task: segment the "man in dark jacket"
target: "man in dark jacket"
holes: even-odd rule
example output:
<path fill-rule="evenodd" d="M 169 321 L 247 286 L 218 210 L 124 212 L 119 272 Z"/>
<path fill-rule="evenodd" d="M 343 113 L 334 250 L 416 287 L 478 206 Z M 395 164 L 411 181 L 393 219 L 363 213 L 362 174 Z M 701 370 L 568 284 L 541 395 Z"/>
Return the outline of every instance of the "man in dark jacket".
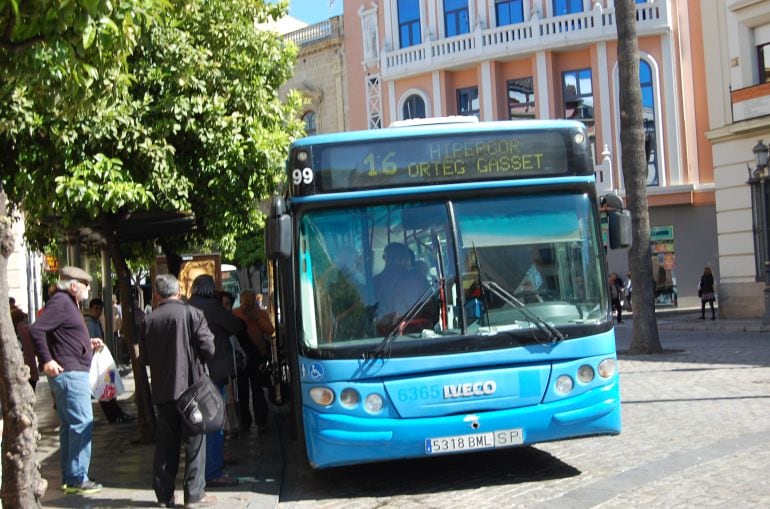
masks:
<path fill-rule="evenodd" d="M 93 418 L 89 372 L 93 350 L 103 347 L 103 342 L 98 338 L 90 338 L 77 303 L 88 298 L 88 287 L 92 279 L 88 273 L 77 267 L 66 266 L 61 269 L 57 290 L 50 297 L 44 311 L 28 329 L 42 370 L 46 374 L 53 394 L 60 425 L 59 433 L 62 482 L 66 493 L 87 494 L 96 493 L 102 489 L 102 485 L 91 480 L 88 475 L 90 465 Z"/>
<path fill-rule="evenodd" d="M 213 381 L 224 397 L 224 389 L 230 377 L 235 376 L 236 372 L 234 350 L 230 340 L 230 335 L 235 336 L 245 331 L 245 324 L 239 319 L 226 310 L 215 296 L 215 281 L 211 275 L 205 274 L 196 277 L 192 283 L 189 304 L 199 309 L 203 312 L 208 326 L 215 338 L 215 354 L 213 359 L 208 362 L 209 373 Z M 218 430 L 207 433 L 206 438 L 206 487 L 211 488 L 224 488 L 238 484 L 238 480 L 227 477 L 223 472 L 224 462 L 224 430 Z"/>
<path fill-rule="evenodd" d="M 152 398 L 157 410 L 156 442 L 153 469 L 153 487 L 159 503 L 169 508 L 175 505 L 174 492 L 175 481 L 178 470 L 181 445 L 185 444 L 184 501 L 186 506 L 195 507 L 215 504 L 216 497 L 206 495 L 204 474 L 205 460 L 204 435 L 190 435 L 182 425 L 182 418 L 175 403 L 191 382 L 190 366 L 196 369 L 214 356 L 214 338 L 201 311 L 187 305 L 180 300 L 179 282 L 173 275 L 163 274 L 155 279 L 155 289 L 160 299 L 160 305 L 144 321 L 139 335 L 140 358 L 144 364 L 150 367 Z M 192 350 L 194 359 L 188 360 L 188 352 Z"/>

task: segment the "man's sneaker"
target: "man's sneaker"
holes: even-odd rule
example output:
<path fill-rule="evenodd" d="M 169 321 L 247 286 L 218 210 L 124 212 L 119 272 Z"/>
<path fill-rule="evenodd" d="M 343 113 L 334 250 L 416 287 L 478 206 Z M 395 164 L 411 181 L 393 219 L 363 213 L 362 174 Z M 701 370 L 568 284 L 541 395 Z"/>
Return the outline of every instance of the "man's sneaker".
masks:
<path fill-rule="evenodd" d="M 217 501 L 217 497 L 210 495 L 205 495 L 200 499 L 193 502 L 188 502 L 183 506 L 187 509 L 210 506 L 215 504 Z"/>
<path fill-rule="evenodd" d="M 64 489 L 66 494 L 93 494 L 98 492 L 102 490 L 103 486 L 102 485 L 91 480 L 87 480 L 82 483 L 78 486 L 68 486 Z"/>

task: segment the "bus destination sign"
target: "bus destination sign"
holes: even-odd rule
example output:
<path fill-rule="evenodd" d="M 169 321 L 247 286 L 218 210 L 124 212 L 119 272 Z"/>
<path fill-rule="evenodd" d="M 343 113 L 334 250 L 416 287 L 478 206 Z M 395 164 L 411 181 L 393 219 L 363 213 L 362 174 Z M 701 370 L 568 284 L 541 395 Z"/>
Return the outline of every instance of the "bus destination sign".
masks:
<path fill-rule="evenodd" d="M 570 134 L 562 130 L 550 132 L 505 132 L 467 133 L 463 135 L 421 136 L 409 138 L 388 139 L 313 146 L 311 166 L 298 164 L 297 155 L 293 159 L 296 167 L 293 184 L 313 184 L 314 192 L 327 192 L 460 182 L 556 176 L 574 173 L 574 148 Z"/>

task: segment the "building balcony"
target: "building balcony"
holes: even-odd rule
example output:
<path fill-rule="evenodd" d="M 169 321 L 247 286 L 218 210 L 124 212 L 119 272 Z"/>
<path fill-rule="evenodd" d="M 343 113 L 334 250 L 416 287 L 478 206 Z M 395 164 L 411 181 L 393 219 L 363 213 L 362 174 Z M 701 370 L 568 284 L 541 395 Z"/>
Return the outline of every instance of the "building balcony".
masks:
<path fill-rule="evenodd" d="M 383 79 L 396 79 L 437 70 L 459 68 L 485 60 L 510 60 L 543 50 L 558 50 L 617 39 L 617 32 L 614 5 L 606 8 L 597 3 L 591 11 L 542 19 L 536 13 L 528 22 L 485 29 L 479 26 L 471 33 L 439 40 L 431 40 L 428 36 L 422 44 L 395 50 L 385 48 L 381 54 L 380 65 Z M 669 4 L 664 0 L 656 0 L 636 5 L 637 36 L 657 35 L 670 32 L 669 19 Z"/>
<path fill-rule="evenodd" d="M 301 47 L 308 44 L 320 42 L 331 38 L 343 36 L 343 27 L 342 16 L 337 16 L 327 20 L 307 26 L 295 31 L 285 34 L 284 39 L 294 42 L 297 46 Z"/>

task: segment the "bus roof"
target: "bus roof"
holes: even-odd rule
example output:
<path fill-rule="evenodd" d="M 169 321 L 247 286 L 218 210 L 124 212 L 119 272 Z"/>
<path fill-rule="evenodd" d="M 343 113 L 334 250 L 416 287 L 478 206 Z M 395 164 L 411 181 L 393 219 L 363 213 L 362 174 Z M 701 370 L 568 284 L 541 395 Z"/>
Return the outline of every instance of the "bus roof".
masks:
<path fill-rule="evenodd" d="M 442 117 L 441 121 L 429 122 L 436 119 L 425 119 L 427 123 L 417 123 L 413 125 L 401 125 L 380 129 L 363 130 L 333 133 L 310 136 L 296 140 L 291 147 L 298 147 L 319 144 L 353 142 L 374 139 L 380 140 L 412 137 L 426 135 L 435 135 L 439 133 L 450 134 L 456 134 L 472 132 L 484 132 L 549 129 L 584 129 L 585 125 L 581 122 L 573 120 L 521 120 L 478 122 L 468 122 L 446 121 L 442 119 L 452 119 L 452 117 Z"/>

